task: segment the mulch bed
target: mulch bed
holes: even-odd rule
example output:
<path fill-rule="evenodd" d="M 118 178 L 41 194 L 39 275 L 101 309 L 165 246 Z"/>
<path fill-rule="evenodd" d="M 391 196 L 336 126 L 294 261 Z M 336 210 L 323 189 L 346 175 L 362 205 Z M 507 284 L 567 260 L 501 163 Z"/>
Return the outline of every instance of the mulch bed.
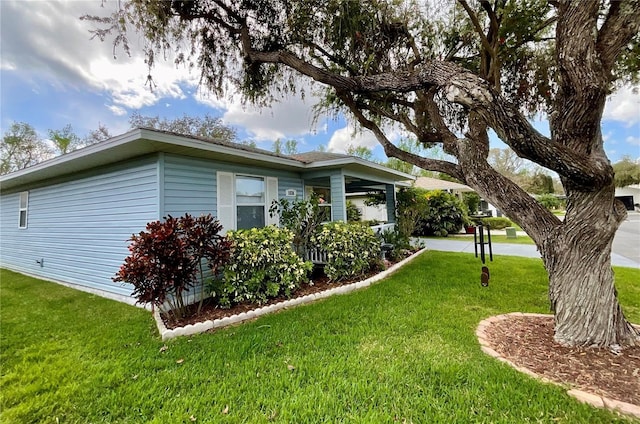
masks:
<path fill-rule="evenodd" d="M 189 306 L 188 311 L 188 316 L 178 321 L 170 319 L 163 314 L 161 316 L 165 325 L 168 329 L 172 329 L 209 320 L 215 320 L 253 310 L 257 308 L 308 295 L 317 293 L 334 288 L 364 280 L 373 276 L 381 271 L 374 271 L 352 279 L 347 279 L 336 282 L 331 282 L 324 274 L 322 268 L 316 267 L 313 272 L 310 279 L 312 284 L 302 284 L 291 297 L 281 296 L 271 299 L 264 304 L 258 306 L 254 303 L 243 303 L 234 305 L 228 309 L 221 309 L 210 299 L 205 300 L 200 314 L 196 314 L 198 305 L 196 304 Z M 394 262 L 386 261 L 387 268 L 400 261 Z M 419 249 L 417 249 L 410 254 L 416 253 Z"/>
<path fill-rule="evenodd" d="M 554 323 L 552 317 L 524 317 L 510 316 L 502 321 L 492 323 L 485 329 L 485 336 L 491 348 L 516 365 L 524 367 L 555 382 L 569 384 L 570 386 L 605 397 L 633 404 L 640 405 L 640 346 L 627 348 L 618 353 L 602 348 L 567 348 L 553 341 Z"/>
<path fill-rule="evenodd" d="M 221 309 L 210 299 L 206 299 L 200 313 L 196 315 L 197 308 L 197 304 L 188 306 L 189 316 L 178 321 L 170 320 L 163 314 L 162 317 L 166 327 L 171 329 L 209 320 L 219 319 L 249 311 L 269 305 L 319 292 L 366 279 L 378 273 L 374 272 L 353 280 L 345 280 L 338 282 L 330 282 L 328 278 L 323 276 L 317 276 L 311 279 L 312 285 L 306 284 L 302 284 L 291 297 L 281 296 L 271 299 L 264 304 L 258 306 L 254 303 L 242 303 L 234 305 L 227 309 Z"/>

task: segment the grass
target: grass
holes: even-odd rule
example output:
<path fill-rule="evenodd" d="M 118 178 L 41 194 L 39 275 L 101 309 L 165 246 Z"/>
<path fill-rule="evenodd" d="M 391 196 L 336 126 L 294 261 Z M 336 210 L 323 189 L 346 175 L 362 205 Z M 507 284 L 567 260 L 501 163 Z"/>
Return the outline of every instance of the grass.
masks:
<path fill-rule="evenodd" d="M 479 285 L 480 262 L 469 254 L 427 252 L 386 280 L 367 289 L 268 316 L 246 324 L 212 333 L 166 341 L 166 350 L 147 311 L 3 270 L 1 274 L 0 345 L 0 422 L 97 423 L 108 422 L 199 423 L 317 423 L 321 422 L 378 423 L 408 422 L 419 423 L 559 423 L 609 423 L 626 421 L 607 411 L 583 405 L 569 397 L 561 387 L 538 382 L 481 353 L 474 331 L 480 319 L 511 311 L 548 312 L 547 279 L 540 260 L 500 256 L 491 264 L 491 285 L 486 289 Z M 618 293 L 628 317 L 637 323 L 640 319 L 640 270 L 616 269 Z"/>

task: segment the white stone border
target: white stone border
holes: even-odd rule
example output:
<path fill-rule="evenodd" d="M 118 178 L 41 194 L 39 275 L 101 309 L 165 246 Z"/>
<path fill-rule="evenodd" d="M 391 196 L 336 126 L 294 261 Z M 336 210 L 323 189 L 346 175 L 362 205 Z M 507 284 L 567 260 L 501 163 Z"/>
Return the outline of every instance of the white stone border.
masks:
<path fill-rule="evenodd" d="M 204 332 L 213 329 L 220 328 L 250 320 L 279 310 L 313 302 L 317 300 L 336 295 L 349 293 L 355 290 L 367 287 L 376 282 L 388 276 L 400 268 L 408 263 L 427 250 L 426 247 L 422 249 L 387 269 L 365 280 L 358 282 L 340 286 L 320 292 L 284 301 L 226 317 L 219 319 L 209 320 L 172 329 L 168 329 L 165 325 L 157 309 L 154 310 L 153 315 L 159 332 L 163 341 L 171 339 L 180 336 L 187 336 Z"/>
<path fill-rule="evenodd" d="M 488 342 L 485 331 L 491 324 L 501 321 L 513 316 L 524 317 L 549 317 L 553 318 L 553 315 L 543 314 L 514 312 L 490 317 L 480 322 L 476 330 L 476 335 L 481 346 L 482 351 L 492 357 L 509 365 L 519 371 L 530 376 L 546 383 L 550 383 L 562 386 L 561 384 L 539 375 L 525 367 L 518 366 L 502 356 L 492 348 Z M 609 409 L 624 414 L 640 418 L 640 406 L 612 399 L 587 392 L 577 389 L 568 389 L 567 393 L 581 402 L 589 404 L 596 407 Z"/>

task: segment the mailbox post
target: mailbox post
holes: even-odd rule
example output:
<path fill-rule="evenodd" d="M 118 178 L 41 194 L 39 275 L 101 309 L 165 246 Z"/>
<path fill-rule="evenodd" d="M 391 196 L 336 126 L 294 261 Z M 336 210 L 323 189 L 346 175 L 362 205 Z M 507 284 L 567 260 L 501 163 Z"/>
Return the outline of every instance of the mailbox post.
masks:
<path fill-rule="evenodd" d="M 480 250 L 480 257 L 483 264 L 485 264 L 485 245 L 488 246 L 490 262 L 493 260 L 490 227 L 483 224 L 482 219 L 490 216 L 488 215 L 474 215 L 470 217 L 476 224 L 476 230 L 474 233 L 474 240 L 475 256 L 478 257 L 478 250 Z M 484 231 L 486 228 L 486 240 Z"/>

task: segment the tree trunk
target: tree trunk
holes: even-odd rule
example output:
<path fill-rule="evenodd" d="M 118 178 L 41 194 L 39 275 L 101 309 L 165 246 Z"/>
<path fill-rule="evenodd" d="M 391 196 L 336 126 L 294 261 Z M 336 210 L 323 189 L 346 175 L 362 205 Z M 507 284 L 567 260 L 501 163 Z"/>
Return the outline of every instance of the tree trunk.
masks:
<path fill-rule="evenodd" d="M 548 234 L 540 247 L 550 280 L 549 294 L 552 309 L 555 315 L 555 341 L 566 346 L 605 347 L 618 348 L 640 344 L 640 335 L 625 318 L 617 298 L 617 292 L 614 285 L 614 275 L 611 265 L 611 248 L 617 227 L 627 214 L 615 204 L 612 188 L 590 193 L 569 193 L 569 206 L 564 224 L 552 234 Z"/>

